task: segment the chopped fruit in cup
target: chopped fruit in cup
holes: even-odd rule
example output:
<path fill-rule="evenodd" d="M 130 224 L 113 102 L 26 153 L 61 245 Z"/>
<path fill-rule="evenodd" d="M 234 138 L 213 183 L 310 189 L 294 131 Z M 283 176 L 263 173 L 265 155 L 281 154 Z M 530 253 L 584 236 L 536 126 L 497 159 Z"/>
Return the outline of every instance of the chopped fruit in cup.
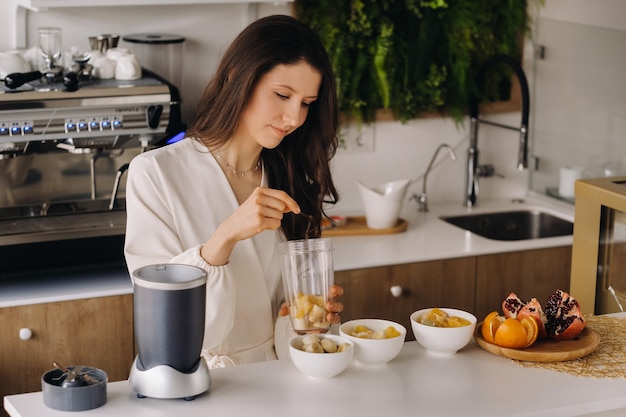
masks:
<path fill-rule="evenodd" d="M 290 308 L 295 330 L 315 330 L 326 329 L 331 325 L 326 319 L 326 313 L 325 304 L 323 296 L 307 294 L 300 294 L 297 298 L 293 300 Z"/>

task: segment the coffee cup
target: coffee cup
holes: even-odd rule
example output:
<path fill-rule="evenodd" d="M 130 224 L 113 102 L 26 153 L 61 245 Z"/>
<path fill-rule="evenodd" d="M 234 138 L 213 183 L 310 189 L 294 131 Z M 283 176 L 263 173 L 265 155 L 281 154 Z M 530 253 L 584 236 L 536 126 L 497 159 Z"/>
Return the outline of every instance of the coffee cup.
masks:
<path fill-rule="evenodd" d="M 142 74 L 142 70 L 140 65 L 135 55 L 133 54 L 126 54 L 118 58 L 115 69 L 115 79 L 120 80 L 135 80 L 141 78 Z"/>
<path fill-rule="evenodd" d="M 130 54 L 129 50 L 125 48 L 110 48 L 105 53 L 107 57 L 116 61 L 121 57 Z"/>
<path fill-rule="evenodd" d="M 23 73 L 31 71 L 30 65 L 22 55 L 17 51 L 7 51 L 5 52 L 0 52 L 0 79 L 4 79 L 8 75 L 14 73 Z"/>
<path fill-rule="evenodd" d="M 116 61 L 113 60 L 105 56 L 101 56 L 93 62 L 94 71 L 94 75 L 98 78 L 103 79 L 111 79 L 115 77 L 116 73 Z"/>

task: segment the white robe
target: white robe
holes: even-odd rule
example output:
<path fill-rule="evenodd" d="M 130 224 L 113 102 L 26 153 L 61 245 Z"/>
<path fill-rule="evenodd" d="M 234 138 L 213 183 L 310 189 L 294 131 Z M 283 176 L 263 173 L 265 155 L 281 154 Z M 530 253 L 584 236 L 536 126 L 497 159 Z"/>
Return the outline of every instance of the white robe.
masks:
<path fill-rule="evenodd" d="M 275 322 L 278 304 L 283 298 L 280 267 L 277 251 L 280 234 L 274 231 L 266 231 L 236 244 L 227 265 L 215 267 L 207 264 L 200 255 L 200 249 L 222 221 L 228 217 L 239 205 L 227 179 L 218 163 L 208 149 L 195 140 L 185 139 L 176 143 L 140 154 L 131 161 L 128 172 L 126 191 L 127 224 L 125 246 L 125 256 L 130 273 L 142 266 L 163 263 L 179 263 L 197 266 L 208 272 L 205 331 L 202 354 L 213 367 L 275 359 L 274 334 L 276 330 L 276 352 L 280 358 L 288 354 L 287 341 L 293 332 L 286 317 L 281 317 Z M 262 186 L 268 183 L 263 173 Z"/>

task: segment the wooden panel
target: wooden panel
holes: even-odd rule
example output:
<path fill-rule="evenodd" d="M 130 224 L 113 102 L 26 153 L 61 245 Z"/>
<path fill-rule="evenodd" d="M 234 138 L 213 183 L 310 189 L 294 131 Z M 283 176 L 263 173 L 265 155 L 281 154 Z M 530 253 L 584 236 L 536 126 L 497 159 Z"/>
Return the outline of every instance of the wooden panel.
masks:
<path fill-rule="evenodd" d="M 122 295 L 53 303 L 4 308 L 0 310 L 0 377 L 0 397 L 7 395 L 41 390 L 41 376 L 53 367 L 54 360 L 66 366 L 83 365 L 96 367 L 106 371 L 110 382 L 127 379 L 134 356 L 132 295 Z M 20 340 L 19 335 L 20 328 L 30 328 L 33 334 L 30 340 Z"/>
<path fill-rule="evenodd" d="M 476 308 L 479 321 L 493 310 L 501 311 L 501 304 L 510 292 L 514 292 L 523 300 L 529 300 L 534 297 L 544 306 L 548 296 L 558 289 L 569 291 L 569 284 L 571 265 L 571 246 L 552 248 L 481 256 L 477 257 L 476 282 Z"/>
<path fill-rule="evenodd" d="M 343 322 L 359 318 L 379 318 L 392 320 L 403 324 L 407 329 L 407 340 L 414 340 L 410 325 L 409 315 L 418 309 L 430 307 L 450 307 L 473 311 L 475 286 L 474 282 L 475 258 L 460 258 L 451 260 L 436 261 L 335 272 L 335 282 L 345 289 L 342 299 L 345 309 L 341 315 Z M 393 286 L 402 287 L 402 294 L 395 298 L 390 291 Z"/>

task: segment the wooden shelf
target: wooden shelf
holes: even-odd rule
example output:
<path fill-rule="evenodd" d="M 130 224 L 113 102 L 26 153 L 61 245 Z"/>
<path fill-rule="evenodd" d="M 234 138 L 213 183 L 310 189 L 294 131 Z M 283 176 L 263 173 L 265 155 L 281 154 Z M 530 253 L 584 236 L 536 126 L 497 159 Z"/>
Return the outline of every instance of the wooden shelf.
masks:
<path fill-rule="evenodd" d="M 28 12 L 41 12 L 53 8 L 97 7 L 141 6 L 193 5 L 202 4 L 248 4 L 250 9 L 248 14 L 251 16 L 256 16 L 256 11 L 260 3 L 284 4 L 293 2 L 295 0 L 282 0 L 278 1 L 266 0 L 8 0 L 12 2 L 12 11 L 15 16 L 15 32 L 12 46 L 16 49 L 26 48 L 26 25 Z"/>
<path fill-rule="evenodd" d="M 17 0 L 18 6 L 34 11 L 39 11 L 51 8 L 80 7 L 98 7 L 121 6 L 148 6 L 171 5 L 211 4 L 230 4 L 253 3 L 273 3 L 273 1 L 267 0 L 171 0 L 82 0 L 78 1 L 74 0 Z M 292 2 L 295 0 L 282 0 L 277 3 L 287 3 Z"/>

